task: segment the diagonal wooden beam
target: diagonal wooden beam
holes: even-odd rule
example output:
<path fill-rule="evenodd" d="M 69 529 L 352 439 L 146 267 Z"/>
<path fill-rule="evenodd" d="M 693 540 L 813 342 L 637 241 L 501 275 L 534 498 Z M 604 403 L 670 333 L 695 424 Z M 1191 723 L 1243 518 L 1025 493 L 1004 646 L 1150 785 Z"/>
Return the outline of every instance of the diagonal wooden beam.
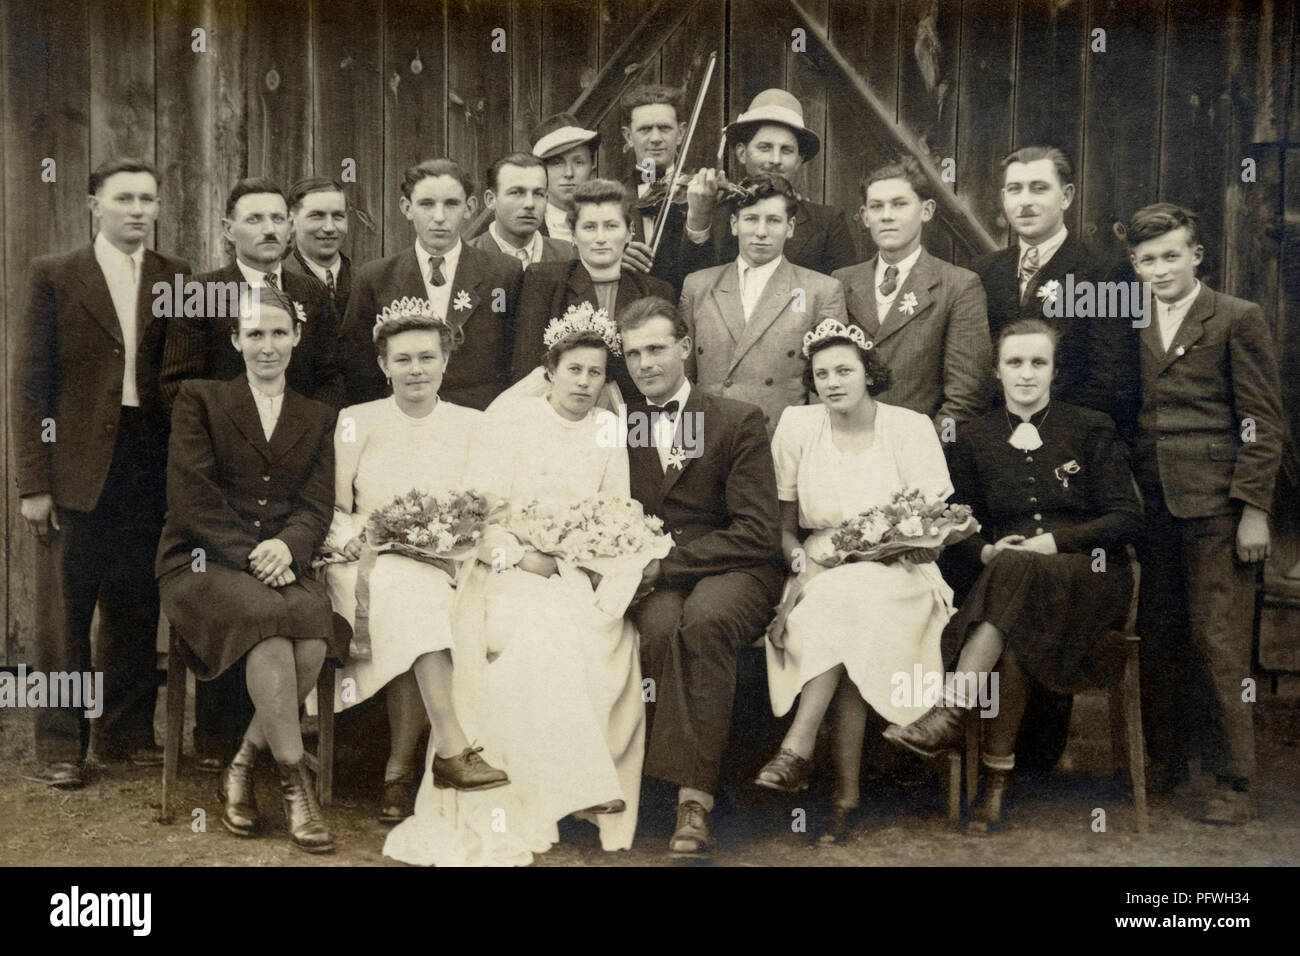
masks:
<path fill-rule="evenodd" d="M 894 111 L 889 108 L 797 0 L 788 0 L 789 4 L 806 29 L 809 38 L 814 41 L 807 54 L 824 74 L 837 72 L 866 108 L 865 121 L 886 143 L 917 158 L 935 196 L 940 216 L 966 246 L 975 252 L 993 251 L 1001 247 L 962 198 L 957 196 L 943 180 L 928 152 L 911 130 L 894 120 Z"/>
<path fill-rule="evenodd" d="M 568 111 L 589 127 L 595 128 L 619 99 L 623 91 L 641 71 L 648 61 L 658 54 L 666 42 L 701 0 L 659 0 L 630 32 L 602 67 L 592 84 L 581 92 Z"/>

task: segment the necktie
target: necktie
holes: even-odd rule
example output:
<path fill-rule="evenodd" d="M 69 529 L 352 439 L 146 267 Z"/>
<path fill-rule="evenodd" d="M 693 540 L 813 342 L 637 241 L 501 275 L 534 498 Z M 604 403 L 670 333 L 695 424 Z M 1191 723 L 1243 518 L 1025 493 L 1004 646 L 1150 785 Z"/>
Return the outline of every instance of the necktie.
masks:
<path fill-rule="evenodd" d="M 336 289 L 336 284 L 332 270 L 327 270 L 326 275 L 326 286 L 331 298 L 335 297 Z"/>
<path fill-rule="evenodd" d="M 278 281 L 275 273 L 271 272 L 265 273 L 265 283 L 274 289 L 278 290 L 279 288 Z"/>
<path fill-rule="evenodd" d="M 444 258 L 434 256 L 430 258 L 430 281 L 433 286 L 440 287 L 446 284 L 446 280 L 441 270 Z"/>
<path fill-rule="evenodd" d="M 1028 291 L 1029 287 L 1040 268 L 1038 247 L 1030 246 L 1026 251 L 1021 261 L 1019 272 L 1019 280 L 1023 287 L 1022 296 Z"/>
<path fill-rule="evenodd" d="M 885 277 L 879 288 L 881 294 L 887 297 L 893 294 L 897 288 L 899 271 L 897 267 L 893 265 L 888 265 L 885 271 Z"/>

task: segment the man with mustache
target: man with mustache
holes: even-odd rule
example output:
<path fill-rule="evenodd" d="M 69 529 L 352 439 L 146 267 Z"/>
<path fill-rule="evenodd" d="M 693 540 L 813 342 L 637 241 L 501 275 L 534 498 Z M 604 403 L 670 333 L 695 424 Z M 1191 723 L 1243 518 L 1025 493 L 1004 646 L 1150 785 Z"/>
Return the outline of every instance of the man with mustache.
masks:
<path fill-rule="evenodd" d="M 88 204 L 96 225 L 94 241 L 64 253 L 36 258 L 30 266 L 26 309 L 12 316 L 15 330 L 11 407 L 16 481 L 22 519 L 35 538 L 33 670 L 45 673 L 90 671 L 92 614 L 99 607 L 105 697 L 96 746 L 101 758 L 128 760 L 140 765 L 160 765 L 163 756 L 154 742 L 153 721 L 158 682 L 155 642 L 160 605 L 152 565 L 163 523 L 168 420 L 158 384 L 166 323 L 152 312 L 152 286 L 189 273 L 189 264 L 145 248 L 160 207 L 157 170 L 142 160 L 118 157 L 99 165 L 89 177 Z M 90 728 L 82 708 L 46 707 L 36 712 L 35 735 L 42 780 L 59 789 L 80 788 Z"/>
<path fill-rule="evenodd" d="M 745 176 L 779 175 L 792 182 L 801 167 L 817 155 L 820 148 L 820 137 L 804 125 L 802 106 L 796 98 L 782 89 L 768 89 L 757 95 L 747 111 L 725 129 Z M 725 199 L 727 179 L 723 171 L 705 167 L 695 175 L 688 190 L 687 241 L 683 247 L 683 274 L 735 260 L 738 251 L 736 239 L 729 227 L 729 212 Z M 798 197 L 792 232 L 783 254 L 790 263 L 829 276 L 833 271 L 853 265 L 859 258 L 847 218 L 842 210 Z"/>
<path fill-rule="evenodd" d="M 500 157 L 488 169 L 484 194 L 485 204 L 495 217 L 485 231 L 466 242 L 476 248 L 517 258 L 525 270 L 534 263 L 572 259 L 576 254 L 572 243 L 544 235 L 541 228 L 549 205 L 546 166 L 540 159 L 528 153 L 514 152 Z"/>

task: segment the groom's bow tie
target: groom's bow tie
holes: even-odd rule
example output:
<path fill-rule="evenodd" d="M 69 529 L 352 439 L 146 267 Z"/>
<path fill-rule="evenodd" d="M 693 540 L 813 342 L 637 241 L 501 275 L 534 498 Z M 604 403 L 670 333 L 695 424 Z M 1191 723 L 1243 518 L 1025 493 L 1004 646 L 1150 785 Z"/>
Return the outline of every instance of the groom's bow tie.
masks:
<path fill-rule="evenodd" d="M 654 403 L 648 403 L 651 410 L 656 411 L 667 416 L 670 421 L 675 422 L 678 414 L 680 410 L 681 404 L 678 400 L 674 399 L 661 406 Z"/>

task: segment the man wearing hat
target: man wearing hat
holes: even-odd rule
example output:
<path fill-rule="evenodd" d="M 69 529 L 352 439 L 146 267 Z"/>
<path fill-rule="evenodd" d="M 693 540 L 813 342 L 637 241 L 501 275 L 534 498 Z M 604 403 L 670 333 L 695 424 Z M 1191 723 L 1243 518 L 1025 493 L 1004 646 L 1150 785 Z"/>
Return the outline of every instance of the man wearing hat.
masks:
<path fill-rule="evenodd" d="M 796 98 L 782 89 L 768 89 L 757 95 L 746 112 L 726 128 L 726 135 L 747 178 L 776 173 L 791 181 L 803 164 L 817 155 L 820 148 L 819 136 L 804 125 L 802 107 Z M 734 261 L 738 253 L 737 240 L 730 230 L 728 211 L 718 199 L 727 182 L 724 172 L 706 167 L 695 176 L 688 191 L 687 241 L 682 251 L 684 273 Z M 793 232 L 784 249 L 785 258 L 793 264 L 829 275 L 834 271 L 854 264 L 859 258 L 847 217 L 841 209 L 800 198 L 793 225 Z"/>
<path fill-rule="evenodd" d="M 542 234 L 551 238 L 572 241 L 572 232 L 567 221 L 568 212 L 573 208 L 573 195 L 578 186 L 585 182 L 593 175 L 601 138 L 599 132 L 581 127 L 573 114 L 561 113 L 547 118 L 533 130 L 530 139 L 533 155 L 542 160 L 547 170 L 548 201 L 541 230 Z"/>

